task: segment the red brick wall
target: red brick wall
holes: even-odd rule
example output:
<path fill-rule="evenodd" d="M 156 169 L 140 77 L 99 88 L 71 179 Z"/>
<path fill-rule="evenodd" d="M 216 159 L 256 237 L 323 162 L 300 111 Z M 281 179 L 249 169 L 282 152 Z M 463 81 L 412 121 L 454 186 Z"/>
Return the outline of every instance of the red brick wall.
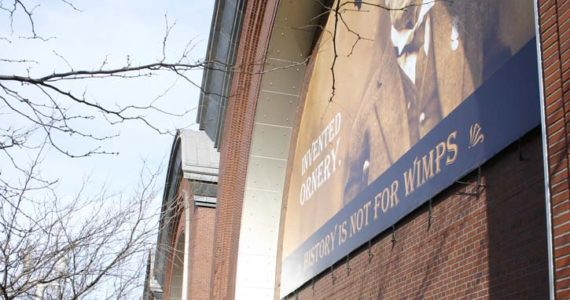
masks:
<path fill-rule="evenodd" d="M 190 249 L 189 276 L 188 280 L 189 290 L 188 299 L 197 300 L 208 299 L 210 291 L 210 282 L 211 278 L 213 246 L 216 210 L 215 208 L 192 206 L 190 212 Z M 189 183 L 187 179 L 182 179 L 177 194 L 177 215 L 172 226 L 173 233 L 168 250 L 169 256 L 165 268 L 165 274 L 164 299 L 169 299 L 171 291 L 170 287 L 172 279 L 174 262 L 181 263 L 184 258 L 184 253 L 175 251 L 176 244 L 179 238 L 184 239 L 185 221 L 184 208 L 184 192 L 193 204 L 193 194 Z"/>
<path fill-rule="evenodd" d="M 210 291 L 210 285 L 212 265 L 213 240 L 214 238 L 215 208 L 203 207 L 195 206 L 191 218 L 191 232 L 190 237 L 191 239 L 190 252 L 191 250 L 189 279 L 190 281 L 189 292 L 189 299 L 198 300 L 208 299 Z"/>
<path fill-rule="evenodd" d="M 551 200 L 554 268 L 555 292 L 558 299 L 570 299 L 570 217 L 569 178 L 568 169 L 569 165 L 568 141 L 569 123 L 570 95 L 569 91 L 570 85 L 570 1 L 564 0 L 539 0 L 539 20 L 541 36 L 543 78 L 544 78 L 545 113 L 548 150 L 549 175 Z"/>
<path fill-rule="evenodd" d="M 477 172 L 463 179 L 471 184 L 455 184 L 433 199 L 431 225 L 429 226 L 429 203 L 424 206 L 395 225 L 394 240 L 391 232 L 383 233 L 371 242 L 370 257 L 367 244 L 319 276 L 288 297 L 292 299 L 500 299 L 545 299 L 548 295 L 547 257 L 541 141 L 540 132 L 536 130 L 498 155 L 482 167 L 482 186 L 479 196 L 460 195 L 461 193 L 474 191 L 477 187 Z"/>
<path fill-rule="evenodd" d="M 273 18 L 278 1 L 273 0 L 268 1 L 247 1 L 243 19 L 236 60 L 236 71 L 233 75 L 227 111 L 225 117 L 220 150 L 220 167 L 218 191 L 218 203 L 216 213 L 216 226 L 214 240 L 214 256 L 210 299 L 234 299 L 235 284 L 240 225 L 246 175 L 258 93 L 268 40 L 272 22 L 267 20 Z"/>

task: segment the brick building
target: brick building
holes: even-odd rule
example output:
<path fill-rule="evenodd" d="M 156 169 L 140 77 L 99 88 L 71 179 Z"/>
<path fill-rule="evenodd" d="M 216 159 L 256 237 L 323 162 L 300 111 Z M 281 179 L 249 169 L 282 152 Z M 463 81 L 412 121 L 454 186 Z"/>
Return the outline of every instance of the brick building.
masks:
<path fill-rule="evenodd" d="M 570 295 L 568 135 L 569 30 L 570 0 L 441 1 L 297 1 L 217 0 L 207 58 L 214 67 L 205 72 L 198 121 L 220 152 L 219 181 L 209 299 L 569 299 Z"/>
<path fill-rule="evenodd" d="M 179 132 L 175 137 L 171 152 L 165 185 L 159 224 L 159 231 L 156 248 L 149 254 L 143 299 L 207 299 L 209 292 L 213 242 L 218 174 L 219 155 L 210 139 L 202 132 L 186 130 Z"/>

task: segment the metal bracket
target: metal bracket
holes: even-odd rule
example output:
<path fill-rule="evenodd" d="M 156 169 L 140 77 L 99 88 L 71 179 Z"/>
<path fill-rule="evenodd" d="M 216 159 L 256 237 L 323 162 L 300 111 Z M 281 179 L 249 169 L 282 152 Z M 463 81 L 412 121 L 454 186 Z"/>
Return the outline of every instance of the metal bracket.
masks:
<path fill-rule="evenodd" d="M 397 240 L 396 239 L 395 231 L 395 227 L 396 226 L 392 225 L 392 237 L 391 241 L 393 245 L 395 244 Z"/>
<path fill-rule="evenodd" d="M 472 196 L 479 197 L 482 188 L 485 188 L 485 186 L 482 182 L 481 167 L 478 167 L 478 172 L 476 186 L 475 191 L 467 192 L 458 192 L 455 194 L 459 195 Z M 473 184 L 471 182 L 457 181 L 455 182 L 461 184 L 465 185 L 469 185 Z"/>
<path fill-rule="evenodd" d="M 368 262 L 370 263 L 373 257 L 372 251 L 371 248 L 371 240 L 369 240 L 368 243 Z"/>
<path fill-rule="evenodd" d="M 314 276 L 311 280 L 312 292 L 314 296 L 315 293 L 315 281 Z"/>
<path fill-rule="evenodd" d="M 523 157 L 522 150 L 522 138 L 518 140 L 518 147 L 519 157 L 519 161 L 523 161 L 527 160 Z"/>
<path fill-rule="evenodd" d="M 334 273 L 334 266 L 331 265 L 331 269 L 330 267 L 331 271 L 332 283 L 334 284 L 336 280 L 336 277 Z"/>
<path fill-rule="evenodd" d="M 347 255 L 346 258 L 346 266 L 347 276 L 349 275 L 351 270 L 350 266 L 349 262 L 350 264 L 350 255 Z"/>
<path fill-rule="evenodd" d="M 428 214 L 428 231 L 431 228 L 432 222 L 433 209 L 432 202 L 432 198 L 429 199 Z"/>

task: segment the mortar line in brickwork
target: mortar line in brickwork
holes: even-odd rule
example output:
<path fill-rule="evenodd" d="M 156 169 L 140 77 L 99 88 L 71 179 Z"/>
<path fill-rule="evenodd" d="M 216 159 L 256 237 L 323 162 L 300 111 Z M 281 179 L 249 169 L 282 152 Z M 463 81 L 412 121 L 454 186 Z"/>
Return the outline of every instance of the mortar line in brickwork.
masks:
<path fill-rule="evenodd" d="M 559 85 L 560 87 L 561 97 L 563 101 L 562 104 L 563 118 L 565 118 L 567 111 L 567 104 L 565 100 L 565 95 L 562 75 L 563 71 L 563 66 L 562 61 L 560 28 L 561 26 L 560 22 L 560 18 L 559 5 L 558 0 L 554 0 L 555 11 L 556 19 L 556 31 L 557 43 L 556 41 L 558 56 L 558 63 L 560 75 Z M 568 157 L 568 142 L 566 137 L 568 136 L 568 128 L 569 124 L 565 121 L 564 127 L 565 131 L 565 135 L 564 137 L 566 144 L 565 150 L 566 152 L 566 157 Z M 566 180 L 570 183 L 570 177 Z M 570 163 L 568 163 L 569 168 L 570 167 Z"/>
<path fill-rule="evenodd" d="M 567 222 L 563 222 L 554 226 L 554 229 L 556 229 L 566 225 L 570 224 L 570 221 L 565 221 Z"/>

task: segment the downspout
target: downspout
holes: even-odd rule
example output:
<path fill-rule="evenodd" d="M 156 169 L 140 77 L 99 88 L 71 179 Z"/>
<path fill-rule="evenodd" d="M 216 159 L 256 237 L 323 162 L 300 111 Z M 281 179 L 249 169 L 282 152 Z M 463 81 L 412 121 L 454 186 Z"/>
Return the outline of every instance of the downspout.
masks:
<path fill-rule="evenodd" d="M 536 44 L 537 48 L 539 88 L 541 117 L 541 125 L 542 145 L 544 173 L 544 185 L 546 221 L 547 247 L 548 280 L 549 295 L 549 299 L 554 300 L 555 296 L 554 271 L 553 248 L 551 201 L 549 178 L 548 149 L 546 123 L 546 119 L 545 102 L 543 86 L 543 77 L 541 44 L 540 25 L 540 17 L 538 0 L 534 0 L 535 26 Z"/>
<path fill-rule="evenodd" d="M 184 250 L 183 273 L 182 288 L 181 299 L 184 300 L 188 299 L 189 291 L 189 281 L 188 283 L 189 275 L 190 251 L 190 210 L 191 206 L 189 197 L 187 192 L 183 190 L 184 216 Z"/>

